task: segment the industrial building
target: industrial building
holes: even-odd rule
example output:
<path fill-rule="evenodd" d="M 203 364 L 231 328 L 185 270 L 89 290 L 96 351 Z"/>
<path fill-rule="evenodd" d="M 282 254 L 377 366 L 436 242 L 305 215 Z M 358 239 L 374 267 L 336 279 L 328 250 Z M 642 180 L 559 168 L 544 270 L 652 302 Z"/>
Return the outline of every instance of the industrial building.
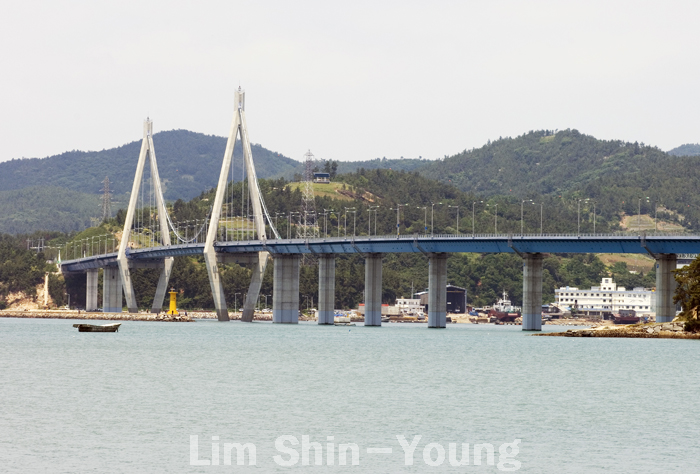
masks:
<path fill-rule="evenodd" d="M 463 288 L 448 284 L 446 288 L 447 293 L 446 297 L 447 313 L 465 313 L 467 304 L 467 292 L 465 288 Z M 414 298 L 420 298 L 420 302 L 427 314 L 428 311 L 428 299 L 429 301 L 428 290 L 414 294 Z"/>

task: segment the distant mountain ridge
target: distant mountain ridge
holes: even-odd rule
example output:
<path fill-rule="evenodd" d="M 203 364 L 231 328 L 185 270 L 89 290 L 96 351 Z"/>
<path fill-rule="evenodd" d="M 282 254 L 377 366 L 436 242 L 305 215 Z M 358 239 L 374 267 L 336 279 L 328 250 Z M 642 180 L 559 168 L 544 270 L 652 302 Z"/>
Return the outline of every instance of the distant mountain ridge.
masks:
<path fill-rule="evenodd" d="M 515 199 L 536 199 L 542 196 L 556 198 L 570 206 L 581 200 L 586 202 L 597 201 L 597 212 L 604 212 L 608 215 L 619 214 L 634 215 L 638 213 L 654 215 L 654 206 L 658 205 L 679 215 L 684 227 L 696 230 L 700 229 L 700 197 L 695 191 L 700 185 L 700 156 L 673 156 L 653 146 L 616 140 L 600 140 L 575 130 L 551 131 L 542 130 L 529 132 L 514 138 L 503 138 L 426 165 L 418 170 L 423 176 L 456 186 L 458 189 L 487 197 L 496 195 L 509 196 Z"/>
<path fill-rule="evenodd" d="M 49 185 L 90 194 L 99 194 L 105 177 L 109 176 L 112 192 L 119 194 L 129 193 L 131 189 L 141 144 L 140 139 L 119 147 L 95 152 L 72 151 L 45 158 L 16 159 L 0 163 L 0 192 L 28 187 Z M 172 130 L 155 133 L 153 138 L 160 176 L 163 182 L 165 198 L 169 200 L 189 199 L 217 185 L 227 138 L 180 130 Z M 258 177 L 265 178 L 300 165 L 297 161 L 266 149 L 254 143 L 252 149 Z M 239 142 L 233 152 L 238 162 L 234 169 L 234 179 L 240 180 L 242 151 Z"/>
<path fill-rule="evenodd" d="M 90 225 L 93 219 L 101 217 L 100 196 L 105 176 L 109 177 L 113 200 L 113 210 L 124 207 L 132 187 L 141 144 L 139 140 L 115 148 L 99 151 L 84 152 L 76 150 L 45 158 L 16 159 L 0 163 L 0 232 L 15 233 L 28 233 L 38 230 L 53 230 L 66 231 L 80 230 Z M 181 130 L 172 130 L 154 134 L 153 139 L 162 184 L 166 200 L 190 199 L 217 185 L 227 138 Z M 286 170 L 294 169 L 301 163 L 253 143 L 252 150 L 258 177 L 265 178 Z M 241 180 L 242 150 L 238 142 L 234 150 L 233 178 L 237 181 Z"/>
<path fill-rule="evenodd" d="M 20 189 L 5 191 L 0 191 L 0 232 L 13 234 L 26 233 L 31 233 L 38 230 L 48 230 L 65 232 L 78 231 L 95 224 L 92 220 L 101 214 L 99 195 L 85 193 L 52 186 L 33 186 Z"/>
<path fill-rule="evenodd" d="M 700 186 L 700 156 L 688 156 L 694 145 L 685 145 L 674 149 L 687 156 L 674 156 L 650 145 L 612 140 L 600 140 L 573 130 L 553 131 L 542 130 L 529 132 L 514 138 L 503 138 L 441 160 L 405 159 L 381 159 L 338 163 L 338 173 L 387 169 L 415 173 L 485 199 L 500 195 L 514 202 L 529 199 L 546 202 L 559 199 L 560 205 L 575 206 L 578 200 L 597 203 L 596 212 L 608 216 L 653 213 L 655 203 L 674 213 L 686 228 L 700 229 L 700 196 L 693 191 Z M 0 163 L 0 232 L 31 232 L 35 230 L 74 230 L 83 228 L 90 218 L 99 217 L 99 195 L 104 177 L 108 175 L 116 201 L 125 202 L 131 189 L 141 141 L 135 141 L 123 146 L 97 152 L 73 151 L 42 159 L 18 159 Z M 155 133 L 154 142 L 166 200 L 188 200 L 216 186 L 227 138 L 179 130 Z M 258 178 L 283 177 L 290 180 L 303 172 L 303 163 L 266 149 L 259 145 L 252 145 Z M 241 151 L 239 143 L 235 148 L 234 180 L 241 180 Z M 70 200 L 75 208 L 68 213 L 64 200 Z"/>
<path fill-rule="evenodd" d="M 676 156 L 695 156 L 700 155 L 700 144 L 685 144 L 668 151 L 668 154 Z"/>
<path fill-rule="evenodd" d="M 627 174 L 636 172 L 650 160 L 667 159 L 668 155 L 656 148 L 614 140 L 604 141 L 571 129 L 554 133 L 547 131 L 535 131 L 513 138 L 504 138 L 488 143 L 480 148 L 469 150 L 428 165 L 421 169 L 421 174 L 427 177 L 450 183 L 465 191 L 471 191 L 488 196 L 498 194 L 509 194 L 523 197 L 534 192 L 538 194 L 552 194 L 582 186 L 591 181 L 612 173 Z"/>

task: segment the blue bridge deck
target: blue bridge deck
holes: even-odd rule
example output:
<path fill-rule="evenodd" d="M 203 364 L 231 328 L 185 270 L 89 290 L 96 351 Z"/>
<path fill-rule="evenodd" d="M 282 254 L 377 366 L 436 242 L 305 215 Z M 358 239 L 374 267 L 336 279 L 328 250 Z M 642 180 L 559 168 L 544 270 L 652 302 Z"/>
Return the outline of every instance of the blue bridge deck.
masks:
<path fill-rule="evenodd" d="M 700 254 L 700 235 L 656 235 L 650 236 L 628 235 L 551 235 L 438 235 L 430 236 L 418 235 L 324 238 L 304 240 L 300 239 L 281 239 L 223 242 L 215 244 L 218 253 L 247 253 L 265 251 L 275 254 L 315 254 L 416 253 L 615 253 L 644 254 Z M 127 253 L 128 258 L 139 260 L 202 254 L 204 243 L 130 249 Z M 116 264 L 116 252 L 61 262 L 63 271 L 82 271 Z"/>

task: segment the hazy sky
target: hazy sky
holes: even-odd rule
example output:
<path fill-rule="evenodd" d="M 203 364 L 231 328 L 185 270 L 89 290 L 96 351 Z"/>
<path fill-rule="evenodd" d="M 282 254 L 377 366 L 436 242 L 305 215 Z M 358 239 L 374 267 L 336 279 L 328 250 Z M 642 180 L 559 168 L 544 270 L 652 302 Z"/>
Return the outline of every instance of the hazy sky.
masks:
<path fill-rule="evenodd" d="M 226 137 L 232 116 L 234 88 L 245 88 L 250 141 L 299 160 L 309 148 L 319 158 L 346 160 L 410 157 L 436 158 L 483 145 L 488 139 L 519 135 L 530 130 L 574 128 L 599 138 L 646 142 L 666 150 L 687 142 L 700 142 L 700 2 L 694 1 L 368 1 L 125 1 L 22 1 L 4 1 L 0 6 L 0 127 L 0 161 L 23 157 L 43 157 L 71 150 L 99 150 L 141 139 L 142 121 L 150 115 L 156 130 L 184 129 Z"/>

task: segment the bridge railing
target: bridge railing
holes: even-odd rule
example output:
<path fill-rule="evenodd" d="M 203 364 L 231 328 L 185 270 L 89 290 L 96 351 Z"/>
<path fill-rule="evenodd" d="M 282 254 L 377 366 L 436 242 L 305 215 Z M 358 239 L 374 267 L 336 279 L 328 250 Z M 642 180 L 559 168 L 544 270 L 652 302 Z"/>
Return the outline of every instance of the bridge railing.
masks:
<path fill-rule="evenodd" d="M 620 232 L 602 233 L 533 233 L 517 234 L 507 233 L 449 234 L 402 234 L 397 236 L 396 234 L 380 235 L 362 235 L 339 237 L 341 238 L 331 236 L 318 238 L 312 240 L 319 241 L 353 241 L 358 239 L 367 240 L 388 240 L 392 239 L 407 240 L 413 240 L 417 238 L 424 239 L 472 239 L 497 238 L 504 239 L 535 238 L 542 237 L 549 238 L 564 237 L 568 238 L 577 237 L 583 238 L 628 237 L 634 237 L 641 238 L 643 234 L 634 233 L 619 231 Z M 645 237 L 671 237 L 684 236 L 691 237 L 697 235 L 688 233 L 680 234 L 673 232 L 658 232 L 651 234 L 645 234 Z M 301 240 L 299 239 L 288 239 L 291 240 Z"/>
<path fill-rule="evenodd" d="M 66 243 L 61 246 L 56 248 L 55 258 L 58 258 L 59 250 L 61 260 L 72 260 L 81 258 L 90 257 L 116 252 L 119 244 L 119 241 L 114 234 L 103 234 L 80 239 L 75 239 Z"/>

